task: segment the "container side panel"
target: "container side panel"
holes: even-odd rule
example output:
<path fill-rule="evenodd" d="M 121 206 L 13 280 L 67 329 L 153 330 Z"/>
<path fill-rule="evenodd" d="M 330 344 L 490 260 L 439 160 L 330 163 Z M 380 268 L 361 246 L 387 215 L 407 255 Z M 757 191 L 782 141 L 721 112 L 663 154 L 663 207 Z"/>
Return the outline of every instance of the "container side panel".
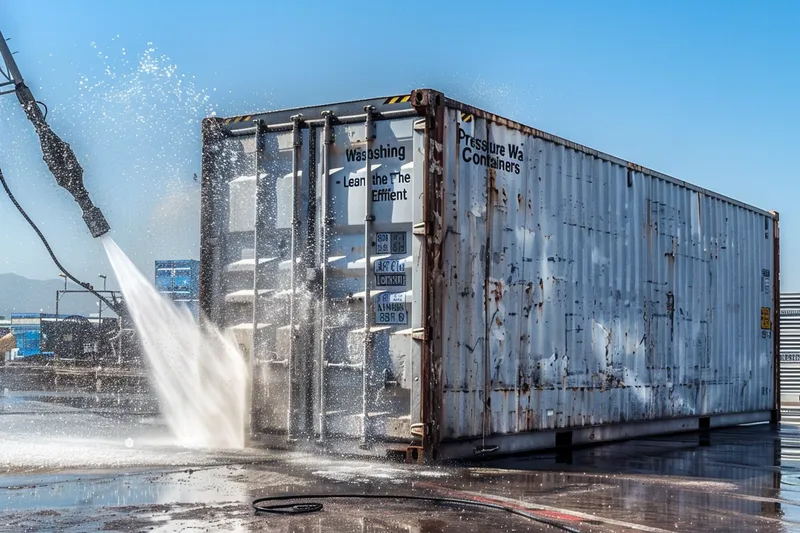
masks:
<path fill-rule="evenodd" d="M 464 428 L 471 434 L 481 434 L 484 414 L 484 385 L 486 381 L 484 358 L 486 354 L 486 322 L 485 317 L 487 253 L 487 168 L 463 162 L 471 156 L 469 148 L 467 153 L 447 151 L 446 165 L 453 165 L 454 172 L 446 173 L 445 199 L 447 236 L 443 244 L 444 262 L 446 266 L 444 284 L 444 350 L 448 356 L 444 358 L 444 419 L 443 438 L 455 436 Z M 446 142 L 453 146 L 465 137 L 485 136 L 486 122 L 460 123 L 460 114 L 452 110 L 447 110 Z"/>
<path fill-rule="evenodd" d="M 772 223 L 769 217 L 636 169 L 475 117 L 465 121 L 460 111 L 448 110 L 445 181 L 448 237 L 444 244 L 446 272 L 445 414 L 443 435 L 449 439 L 651 420 L 768 410 L 772 407 L 774 387 L 771 333 Z"/>

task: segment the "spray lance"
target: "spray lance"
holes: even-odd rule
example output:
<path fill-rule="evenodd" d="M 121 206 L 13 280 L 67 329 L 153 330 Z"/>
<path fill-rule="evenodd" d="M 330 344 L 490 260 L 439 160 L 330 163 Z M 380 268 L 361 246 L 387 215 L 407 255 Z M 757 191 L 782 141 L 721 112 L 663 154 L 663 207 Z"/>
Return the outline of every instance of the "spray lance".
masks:
<path fill-rule="evenodd" d="M 70 193 L 83 211 L 83 218 L 93 237 L 98 237 L 108 232 L 110 228 L 100 209 L 94 206 L 83 183 L 83 170 L 69 144 L 64 141 L 55 134 L 47 123 L 44 115 L 32 93 L 25 83 L 6 41 L 0 32 L 0 52 L 6 66 L 6 84 L 13 84 L 18 99 L 29 120 L 33 125 L 39 137 L 44 160 L 59 185 Z"/>
<path fill-rule="evenodd" d="M 5 81 L 0 80 L 0 95 L 15 93 L 28 119 L 33 125 L 39 138 L 44 160 L 59 185 L 70 193 L 81 208 L 84 221 L 93 237 L 97 238 L 108 232 L 110 228 L 101 210 L 93 204 L 83 182 L 83 170 L 69 144 L 61 139 L 50 127 L 40 106 L 47 107 L 35 99 L 31 91 L 25 83 L 4 37 L 0 31 L 0 54 L 5 65 L 5 71 L 0 70 Z M 123 304 L 115 299 L 113 303 L 95 291 L 91 285 L 80 281 L 69 273 L 58 260 L 41 232 L 14 197 L 0 170 L 0 181 L 9 197 L 26 220 L 33 228 L 41 239 L 54 262 L 66 276 L 95 295 L 118 314 L 122 317 Z"/>

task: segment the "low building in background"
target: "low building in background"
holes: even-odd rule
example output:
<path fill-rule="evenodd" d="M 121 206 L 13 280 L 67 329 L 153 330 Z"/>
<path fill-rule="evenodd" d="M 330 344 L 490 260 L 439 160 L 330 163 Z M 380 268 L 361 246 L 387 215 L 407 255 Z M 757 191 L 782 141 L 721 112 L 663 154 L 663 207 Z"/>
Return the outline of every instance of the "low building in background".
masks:
<path fill-rule="evenodd" d="M 16 358 L 22 358 L 40 355 L 53 355 L 51 354 L 42 354 L 41 345 L 41 323 L 42 317 L 57 317 L 55 315 L 40 313 L 12 313 L 9 322 L 7 326 L 15 337 L 17 346 Z"/>
<path fill-rule="evenodd" d="M 155 260 L 155 285 L 157 290 L 178 305 L 188 308 L 196 320 L 198 319 L 199 301 L 199 261 L 188 259 L 184 260 Z"/>
<path fill-rule="evenodd" d="M 7 332 L 13 335 L 16 345 L 12 354 L 3 358 L 7 360 L 16 360 L 30 358 L 57 358 L 69 361 L 84 362 L 101 362 L 116 360 L 118 355 L 116 351 L 119 343 L 114 341 L 119 336 L 118 318 L 75 315 L 44 313 L 12 313 L 10 320 L 0 321 L 0 338 Z"/>

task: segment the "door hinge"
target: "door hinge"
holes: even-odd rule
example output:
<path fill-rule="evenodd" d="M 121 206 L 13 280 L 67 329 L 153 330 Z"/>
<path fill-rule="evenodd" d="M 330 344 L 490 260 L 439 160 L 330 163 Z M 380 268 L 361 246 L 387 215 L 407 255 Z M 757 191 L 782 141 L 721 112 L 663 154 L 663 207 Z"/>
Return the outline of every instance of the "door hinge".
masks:
<path fill-rule="evenodd" d="M 426 341 L 426 328 L 414 328 L 411 335 L 413 340 Z"/>

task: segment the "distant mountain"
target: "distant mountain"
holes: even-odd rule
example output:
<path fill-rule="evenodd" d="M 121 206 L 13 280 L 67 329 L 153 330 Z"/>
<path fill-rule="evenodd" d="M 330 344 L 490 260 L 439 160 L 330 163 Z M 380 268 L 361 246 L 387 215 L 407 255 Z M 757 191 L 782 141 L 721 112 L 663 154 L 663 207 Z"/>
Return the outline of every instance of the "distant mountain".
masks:
<path fill-rule="evenodd" d="M 56 290 L 64 290 L 64 279 L 48 280 L 32 280 L 12 273 L 0 274 L 0 315 L 9 318 L 12 312 L 25 313 L 55 313 Z M 87 316 L 98 311 L 97 298 L 89 294 L 68 294 L 62 296 L 59 303 L 59 313 L 66 314 L 78 314 Z M 70 282 L 67 288 L 77 290 L 78 286 Z M 113 315 L 109 311 L 109 317 Z M 104 316 L 106 312 L 104 307 Z"/>

